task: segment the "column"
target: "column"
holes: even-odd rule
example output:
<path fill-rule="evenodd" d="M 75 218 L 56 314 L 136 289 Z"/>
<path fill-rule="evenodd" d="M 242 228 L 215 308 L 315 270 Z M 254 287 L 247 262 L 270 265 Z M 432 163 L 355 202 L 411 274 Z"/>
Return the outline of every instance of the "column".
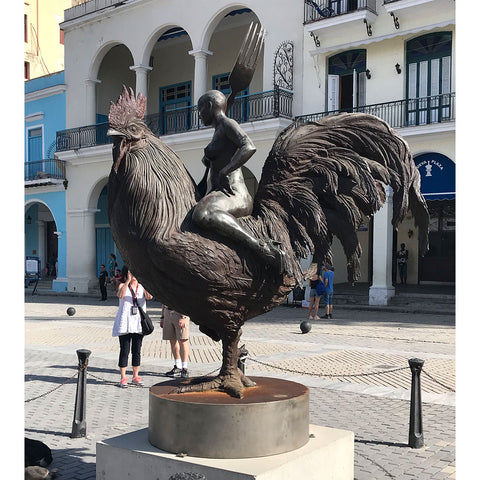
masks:
<path fill-rule="evenodd" d="M 38 250 L 37 254 L 41 261 L 41 268 L 42 270 L 46 267 L 48 259 L 47 260 L 46 243 L 45 222 L 41 220 L 37 220 L 38 234 Z"/>
<path fill-rule="evenodd" d="M 194 105 L 198 104 L 198 100 L 206 91 L 212 89 L 207 86 L 207 55 L 212 55 L 213 53 L 207 49 L 198 48 L 188 52 L 189 54 L 194 56 L 195 60 L 194 88 L 193 103 Z"/>
<path fill-rule="evenodd" d="M 148 88 L 148 74 L 152 69 L 152 67 L 141 65 L 135 65 L 133 66 L 129 66 L 130 70 L 135 71 L 136 77 L 136 97 L 140 93 L 147 98 Z"/>
<path fill-rule="evenodd" d="M 387 305 L 390 298 L 395 295 L 395 290 L 392 284 L 392 259 L 393 237 L 393 228 L 391 223 L 393 216 L 393 191 L 391 187 L 387 185 L 386 190 L 386 199 L 385 203 L 379 211 L 375 214 L 373 224 L 373 278 L 372 285 L 369 290 L 369 305 Z"/>
<path fill-rule="evenodd" d="M 85 116 L 86 125 L 92 125 L 96 124 L 96 85 L 102 82 L 97 79 L 85 79 L 86 88 L 86 92 L 85 105 L 86 109 Z"/>
<path fill-rule="evenodd" d="M 67 245 L 67 268 L 68 292 L 88 293 L 89 287 L 94 286 L 97 281 L 96 265 L 95 261 L 96 255 L 95 220 L 95 213 L 99 210 L 94 209 L 67 210 L 67 215 L 69 238 Z"/>

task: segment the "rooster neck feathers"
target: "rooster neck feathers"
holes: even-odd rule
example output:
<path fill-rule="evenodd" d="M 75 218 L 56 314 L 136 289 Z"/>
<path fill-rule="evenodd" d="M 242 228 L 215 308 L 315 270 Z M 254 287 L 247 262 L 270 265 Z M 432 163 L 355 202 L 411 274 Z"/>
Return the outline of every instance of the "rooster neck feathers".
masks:
<path fill-rule="evenodd" d="M 126 154 L 122 166 L 116 174 L 112 172 L 113 179 L 112 183 L 117 185 L 117 190 L 112 197 L 112 209 L 115 201 L 119 207 L 118 202 L 126 209 L 125 214 L 128 219 L 128 224 L 133 226 L 139 238 L 148 239 L 166 240 L 173 234 L 180 231 L 182 223 L 190 209 L 195 205 L 195 187 L 184 167 L 174 152 L 166 145 L 151 134 L 147 134 L 145 141 L 139 148 L 132 147 Z"/>

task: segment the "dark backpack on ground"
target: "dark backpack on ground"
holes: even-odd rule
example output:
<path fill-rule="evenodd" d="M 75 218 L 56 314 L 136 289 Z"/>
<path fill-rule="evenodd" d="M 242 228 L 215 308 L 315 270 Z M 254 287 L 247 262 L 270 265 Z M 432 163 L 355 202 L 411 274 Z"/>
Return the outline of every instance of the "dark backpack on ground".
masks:
<path fill-rule="evenodd" d="M 45 467 L 51 464 L 53 459 L 52 457 L 51 450 L 47 445 L 40 441 L 31 439 L 25 437 L 25 467 L 32 466 L 36 466 Z"/>

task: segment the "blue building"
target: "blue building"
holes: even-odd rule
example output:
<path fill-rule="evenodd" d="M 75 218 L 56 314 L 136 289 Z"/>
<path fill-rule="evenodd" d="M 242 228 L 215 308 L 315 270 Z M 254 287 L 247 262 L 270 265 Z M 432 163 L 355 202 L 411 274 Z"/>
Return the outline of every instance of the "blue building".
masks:
<path fill-rule="evenodd" d="M 65 128 L 66 110 L 65 92 L 66 88 L 64 71 L 25 81 L 25 143 L 24 178 L 25 194 L 24 199 L 25 257 L 38 257 L 40 261 L 40 275 L 44 278 L 52 279 L 52 289 L 56 291 L 67 291 L 66 269 L 67 265 L 66 200 L 65 192 L 68 186 L 68 181 L 65 174 L 65 162 L 55 158 L 56 144 L 56 132 Z"/>

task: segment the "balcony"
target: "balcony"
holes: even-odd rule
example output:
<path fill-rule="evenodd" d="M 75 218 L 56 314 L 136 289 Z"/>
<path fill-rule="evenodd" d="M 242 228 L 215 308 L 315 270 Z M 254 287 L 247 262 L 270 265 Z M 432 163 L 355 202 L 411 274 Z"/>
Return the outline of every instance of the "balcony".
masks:
<path fill-rule="evenodd" d="M 24 171 L 25 187 L 31 187 L 56 184 L 61 183 L 65 180 L 65 161 L 56 159 L 44 159 L 44 160 L 29 162 L 25 162 L 24 167 Z"/>
<path fill-rule="evenodd" d="M 388 123 L 391 127 L 395 129 L 451 122 L 455 122 L 455 93 L 450 93 L 426 97 L 361 106 L 349 111 L 365 113 L 377 116 Z M 344 112 L 341 110 L 299 116 L 294 120 L 298 124 L 310 121 L 316 121 L 325 116 Z"/>
<path fill-rule="evenodd" d="M 237 97 L 228 115 L 241 123 L 252 122 L 281 117 L 292 119 L 292 104 L 293 96 L 292 92 L 276 87 L 274 90 Z M 144 121 L 154 134 L 158 136 L 174 134 L 198 130 L 204 127 L 199 118 L 197 105 L 145 116 Z M 95 124 L 56 132 L 56 151 L 59 152 L 112 143 L 112 139 L 107 135 L 108 123 Z"/>
<path fill-rule="evenodd" d="M 315 22 L 346 14 L 365 10 L 376 14 L 376 0 L 325 0 L 316 2 L 312 0 L 304 0 L 304 24 L 314 23 Z"/>
<path fill-rule="evenodd" d="M 85 0 L 81 3 L 77 2 L 78 4 L 64 11 L 64 21 L 72 20 L 76 18 L 81 17 L 90 13 L 94 13 L 105 9 L 111 7 L 115 8 L 120 6 L 124 4 L 125 0 Z"/>

